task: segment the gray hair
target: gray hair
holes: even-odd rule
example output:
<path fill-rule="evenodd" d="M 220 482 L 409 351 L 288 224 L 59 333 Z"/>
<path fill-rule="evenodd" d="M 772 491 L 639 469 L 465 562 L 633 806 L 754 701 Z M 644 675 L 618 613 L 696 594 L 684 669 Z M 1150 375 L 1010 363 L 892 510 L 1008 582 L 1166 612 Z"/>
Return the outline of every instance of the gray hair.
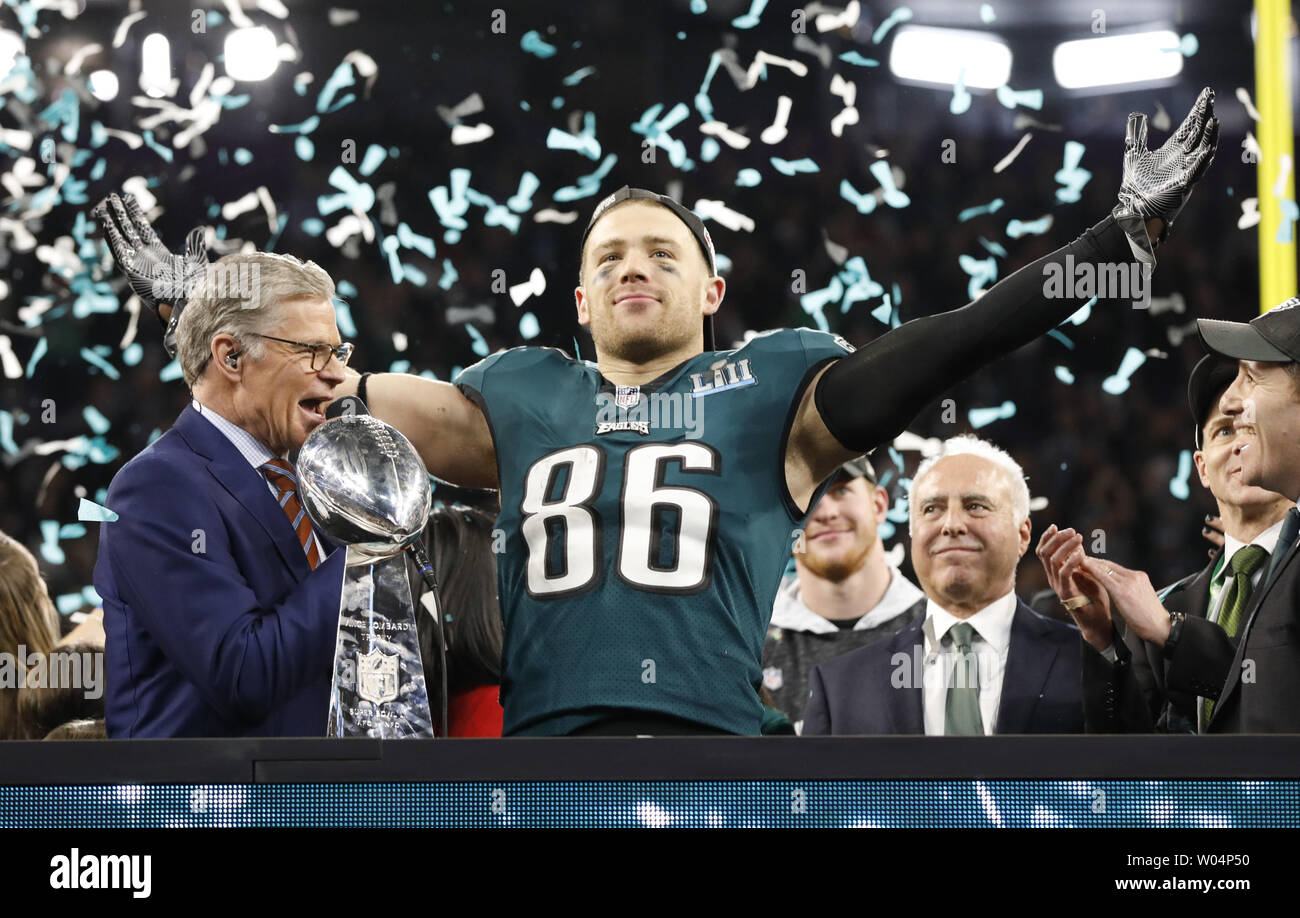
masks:
<path fill-rule="evenodd" d="M 1010 486 L 1013 512 L 1017 523 L 1029 517 L 1030 494 L 1022 467 L 1005 451 L 986 440 L 967 434 L 945 440 L 938 453 L 925 459 L 916 471 L 909 489 L 909 499 L 921 481 L 940 460 L 952 456 L 964 454 L 974 455 L 989 461 L 1006 473 Z M 914 517 L 915 503 L 909 507 L 909 535 L 911 530 L 911 521 Z"/>
<path fill-rule="evenodd" d="M 271 328 L 278 315 L 278 304 L 283 301 L 305 298 L 331 300 L 335 297 L 335 285 L 327 273 L 313 262 L 300 260 L 292 256 L 270 253 L 229 254 L 210 265 L 190 296 L 178 322 L 176 333 L 178 358 L 186 384 L 192 388 L 203 375 L 210 357 L 212 340 L 219 334 L 230 334 L 238 340 L 241 352 L 255 360 L 262 356 L 264 342 L 255 336 Z"/>

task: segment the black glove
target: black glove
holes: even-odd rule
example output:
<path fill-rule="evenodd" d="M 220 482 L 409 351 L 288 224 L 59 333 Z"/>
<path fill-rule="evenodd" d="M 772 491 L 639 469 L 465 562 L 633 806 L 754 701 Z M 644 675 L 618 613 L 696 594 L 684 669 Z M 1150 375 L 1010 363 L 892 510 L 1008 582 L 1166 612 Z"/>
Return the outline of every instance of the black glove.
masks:
<path fill-rule="evenodd" d="M 1158 150 L 1152 151 L 1147 148 L 1147 119 L 1143 113 L 1131 113 L 1127 123 L 1122 180 L 1118 204 L 1112 213 L 1133 239 L 1135 229 L 1147 220 L 1157 218 L 1164 224 L 1159 241 L 1164 242 L 1175 220 L 1191 193 L 1192 189 L 1212 161 L 1218 142 L 1219 124 L 1213 112 L 1214 92 L 1207 86 L 1200 93 L 1191 111 L 1177 130 Z"/>
<path fill-rule="evenodd" d="M 182 311 L 195 286 L 204 275 L 207 265 L 204 228 L 197 227 L 188 233 L 184 256 L 172 254 L 161 242 L 131 194 L 111 194 L 95 206 L 91 215 L 103 226 L 112 257 L 134 291 L 156 314 L 164 329 L 163 344 L 169 357 L 176 357 L 175 331 Z M 169 318 L 163 318 L 159 307 L 165 304 L 172 306 Z"/>

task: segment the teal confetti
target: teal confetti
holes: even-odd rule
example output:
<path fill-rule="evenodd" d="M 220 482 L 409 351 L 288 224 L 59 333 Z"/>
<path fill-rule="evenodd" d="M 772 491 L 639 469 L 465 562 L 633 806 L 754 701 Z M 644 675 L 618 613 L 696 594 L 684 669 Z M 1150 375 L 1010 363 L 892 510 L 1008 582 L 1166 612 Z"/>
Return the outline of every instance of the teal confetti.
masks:
<path fill-rule="evenodd" d="M 561 96 L 555 96 L 551 101 L 552 108 L 557 111 L 563 107 L 565 99 Z"/>
<path fill-rule="evenodd" d="M 1004 206 L 1004 200 L 1000 198 L 997 198 L 985 205 L 974 206 L 961 210 L 958 215 L 959 222 L 965 222 L 976 216 L 986 214 L 990 214 L 995 212 Z"/>
<path fill-rule="evenodd" d="M 987 240 L 981 236 L 976 238 L 987 250 L 999 257 L 1005 258 L 1007 255 L 1006 249 L 998 243 Z"/>
<path fill-rule="evenodd" d="M 1013 109 L 1018 105 L 1037 110 L 1042 110 L 1044 95 L 1042 89 L 1033 89 L 1021 91 L 1015 91 L 1005 84 L 997 88 L 996 95 L 999 102 L 1006 108 Z"/>
<path fill-rule="evenodd" d="M 743 187 L 753 187 L 758 185 L 762 180 L 762 175 L 758 170 L 751 168 L 744 168 L 737 174 L 736 185 Z"/>
<path fill-rule="evenodd" d="M 1179 458 L 1179 466 L 1177 476 L 1169 483 L 1170 494 L 1181 500 L 1187 500 L 1190 494 L 1188 482 L 1193 465 L 1191 450 L 1181 450 Z"/>
<path fill-rule="evenodd" d="M 253 161 L 254 157 L 251 151 L 245 148 L 240 147 L 235 150 L 233 154 L 234 161 L 239 165 L 247 165 Z"/>
<path fill-rule="evenodd" d="M 579 177 L 577 186 L 566 186 L 559 189 L 552 195 L 553 199 L 558 202 L 567 202 L 595 195 L 600 189 L 600 183 L 617 162 L 617 156 L 609 153 L 595 172 Z"/>
<path fill-rule="evenodd" d="M 595 66 L 586 66 L 563 78 L 562 83 L 567 86 L 571 86 L 576 85 L 588 76 L 595 74 Z"/>
<path fill-rule="evenodd" d="M 979 14 L 982 23 L 989 24 L 995 21 L 996 17 L 995 13 L 991 5 L 987 3 L 982 3 L 980 9 Z"/>
<path fill-rule="evenodd" d="M 792 176 L 798 173 L 816 173 L 821 170 L 812 159 L 806 157 L 798 160 L 790 161 L 775 157 L 771 157 L 770 162 L 775 169 L 785 175 Z"/>
<path fill-rule="evenodd" d="M 1056 377 L 1063 383 L 1067 385 L 1071 385 L 1075 382 L 1075 378 L 1072 372 L 1066 367 L 1058 364 L 1054 369 Z"/>
<path fill-rule="evenodd" d="M 1076 326 L 1084 324 L 1090 318 L 1092 307 L 1097 303 L 1098 297 L 1094 296 L 1068 318 L 1065 321 Z"/>
<path fill-rule="evenodd" d="M 339 279 L 336 284 L 336 289 L 338 294 L 343 297 L 357 297 L 358 291 L 354 284 L 345 279 Z"/>
<path fill-rule="evenodd" d="M 387 152 L 383 147 L 376 144 L 372 144 L 368 147 L 358 171 L 364 176 L 371 176 L 387 157 Z"/>
<path fill-rule="evenodd" d="M 157 143 L 154 139 L 152 131 L 145 130 L 141 132 L 141 136 L 146 146 L 158 154 L 160 158 L 169 163 L 173 161 L 174 155 L 173 151 L 169 148 Z"/>
<path fill-rule="evenodd" d="M 143 346 L 138 342 L 132 342 L 123 352 L 123 363 L 128 366 L 134 366 L 138 365 L 143 355 Z"/>
<path fill-rule="evenodd" d="M 324 221 L 315 217 L 310 217 L 305 219 L 301 223 L 301 229 L 310 236 L 317 237 L 323 233 L 326 227 Z"/>
<path fill-rule="evenodd" d="M 475 354 L 481 357 L 486 357 L 490 351 L 487 343 L 481 334 L 472 324 L 466 323 L 465 328 L 472 340 L 472 349 Z"/>
<path fill-rule="evenodd" d="M 295 141 L 295 153 L 302 161 L 311 161 L 314 157 L 315 148 L 313 143 L 307 136 L 299 136 Z"/>
<path fill-rule="evenodd" d="M 112 522 L 119 520 L 119 515 L 115 512 L 104 506 L 81 497 L 78 512 L 78 520 L 92 522 Z"/>
<path fill-rule="evenodd" d="M 59 535 L 59 539 L 64 540 L 75 539 L 85 536 L 87 530 L 85 526 L 78 523 L 71 523 L 60 526 Z"/>
<path fill-rule="evenodd" d="M 102 370 L 107 377 L 113 380 L 120 379 L 120 372 L 108 362 L 88 348 L 81 348 L 80 355 L 85 361 Z"/>
<path fill-rule="evenodd" d="M 340 334 L 345 338 L 354 338 L 357 334 L 357 329 L 353 320 L 348 303 L 339 297 L 335 297 L 333 301 L 336 317 L 336 321 Z"/>
<path fill-rule="evenodd" d="M 1053 222 L 1053 217 L 1049 214 L 1037 220 L 1031 221 L 1022 221 L 1013 219 L 1007 224 L 1006 233 L 1011 238 L 1021 238 L 1022 236 L 1043 234 L 1049 230 Z"/>
<path fill-rule="evenodd" d="M 1056 199 L 1062 203 L 1074 203 L 1080 200 L 1082 189 L 1093 176 L 1090 171 L 1080 168 L 1080 163 L 1086 148 L 1083 144 L 1073 141 L 1067 141 L 1064 148 L 1064 161 L 1063 168 L 1055 173 L 1054 178 L 1065 187 L 1056 189 Z"/>
<path fill-rule="evenodd" d="M 701 160 L 705 162 L 711 162 L 715 160 L 721 151 L 720 143 L 711 137 L 706 137 L 701 144 Z"/>
<path fill-rule="evenodd" d="M 55 600 L 56 606 L 60 614 L 66 616 L 78 610 L 85 604 L 84 599 L 81 593 L 72 593 L 58 595 Z"/>
<path fill-rule="evenodd" d="M 444 258 L 443 263 L 443 273 L 439 281 L 439 287 L 444 290 L 448 290 L 454 285 L 458 278 L 458 273 L 455 268 L 450 259 Z"/>
<path fill-rule="evenodd" d="M 1103 381 L 1102 386 L 1103 390 L 1112 395 L 1120 395 L 1130 387 L 1130 377 L 1146 360 L 1145 352 L 1129 346 L 1116 373 Z"/>
<path fill-rule="evenodd" d="M 540 332 L 540 327 L 537 317 L 531 312 L 527 312 L 521 316 L 519 324 L 519 332 L 522 338 L 526 340 L 530 340 L 538 336 Z"/>
<path fill-rule="evenodd" d="M 28 362 L 25 368 L 25 374 L 28 378 L 32 377 L 36 365 L 40 360 L 48 351 L 48 342 L 46 338 L 42 336 L 38 341 Z"/>
<path fill-rule="evenodd" d="M 83 417 L 94 434 L 103 434 L 107 432 L 112 424 L 93 406 L 88 405 L 83 408 Z"/>
<path fill-rule="evenodd" d="M 968 297 L 973 301 L 987 284 L 995 280 L 997 276 L 997 267 L 995 259 L 991 257 L 981 260 L 962 253 L 959 257 L 959 264 L 964 271 L 971 276 L 968 286 Z"/>
<path fill-rule="evenodd" d="M 971 409 L 968 413 L 970 423 L 973 428 L 978 429 L 988 425 L 998 420 L 1012 418 L 1016 412 L 1015 402 L 1005 401 L 1001 406 Z"/>
<path fill-rule="evenodd" d="M 517 193 L 507 201 L 507 205 L 511 210 L 521 213 L 527 212 L 532 206 L 532 198 L 540 186 L 540 179 L 530 171 L 525 171 L 521 177 Z"/>
<path fill-rule="evenodd" d="M 856 66 L 867 67 L 875 67 L 879 66 L 879 61 L 875 59 L 865 57 L 855 50 L 839 54 L 839 59 L 845 62 Z"/>
<path fill-rule="evenodd" d="M 633 132 L 644 136 L 653 147 L 664 149 L 668 153 L 670 162 L 674 167 L 687 170 L 693 169 L 694 163 L 686 156 L 685 143 L 674 138 L 668 133 L 688 116 L 689 108 L 683 103 L 678 103 L 660 119 L 659 114 L 663 108 L 663 103 L 657 103 L 646 110 L 638 121 L 629 127 Z"/>
<path fill-rule="evenodd" d="M 178 361 L 175 359 L 162 368 L 159 374 L 160 381 L 167 382 L 174 381 L 183 378 L 183 372 Z"/>
<path fill-rule="evenodd" d="M 42 539 L 40 551 L 45 560 L 50 564 L 61 565 L 66 561 L 64 553 L 58 544 L 59 522 L 51 520 L 44 520 L 39 523 Z"/>
<path fill-rule="evenodd" d="M 394 360 L 390 365 L 389 372 L 394 373 L 405 373 L 409 372 L 411 365 L 409 360 L 402 359 L 400 360 Z"/>
<path fill-rule="evenodd" d="M 1296 221 L 1300 216 L 1300 210 L 1295 202 L 1289 199 L 1283 199 L 1279 202 L 1281 214 L 1275 238 L 1276 243 L 1291 245 L 1293 238 L 1293 228 Z"/>
<path fill-rule="evenodd" d="M 693 14 L 700 15 L 707 11 L 707 4 L 706 0 L 691 0 L 690 9 Z"/>
<path fill-rule="evenodd" d="M 686 32 L 682 31 L 678 31 L 676 34 L 677 40 L 684 40 L 686 37 Z"/>
<path fill-rule="evenodd" d="M 734 28 L 741 29 L 749 29 L 753 28 L 759 24 L 761 14 L 767 5 L 768 0 L 752 0 L 749 12 L 732 20 L 731 24 Z"/>
<path fill-rule="evenodd" d="M 556 55 L 556 48 L 542 39 L 540 33 L 535 30 L 531 30 L 522 37 L 520 46 L 523 51 L 533 54 L 542 60 Z"/>
<path fill-rule="evenodd" d="M 911 20 L 912 16 L 912 11 L 906 7 L 900 7 L 892 12 L 873 33 L 872 40 L 874 44 L 880 44 L 889 31 L 895 24 Z"/>
<path fill-rule="evenodd" d="M 17 446 L 13 439 L 14 425 L 14 420 L 12 414 L 8 411 L 0 409 L 0 448 L 3 448 L 6 453 L 15 454 L 19 451 Z"/>

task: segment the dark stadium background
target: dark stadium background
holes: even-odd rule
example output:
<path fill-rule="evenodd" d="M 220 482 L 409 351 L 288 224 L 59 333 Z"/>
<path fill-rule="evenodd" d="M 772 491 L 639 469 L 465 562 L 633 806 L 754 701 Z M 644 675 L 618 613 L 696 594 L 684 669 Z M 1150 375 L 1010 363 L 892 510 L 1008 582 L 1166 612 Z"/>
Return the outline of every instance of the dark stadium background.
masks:
<path fill-rule="evenodd" d="M 916 0 L 911 23 L 994 30 L 1015 52 L 1011 87 L 1045 91 L 1043 110 L 1005 108 L 991 92 L 977 92 L 968 112 L 952 115 L 948 90 L 900 85 L 887 70 L 889 40 L 873 45 L 871 35 L 896 5 L 866 2 L 857 28 L 808 36 L 833 51 L 832 69 L 792 46 L 791 4 L 772 2 L 752 30 L 732 27 L 749 0 L 710 0 L 701 15 L 685 0 L 666 2 L 289 2 L 285 21 L 253 8 L 247 15 L 302 52 L 265 82 L 237 84 L 250 98 L 168 163 L 146 145 L 133 152 L 117 139 L 93 147 L 91 122 L 134 132 L 147 111 L 132 104 L 142 39 L 155 30 L 167 35 L 183 102 L 206 61 L 217 61 L 231 25 L 224 5 L 145 1 L 120 50 L 110 45 L 128 4 L 90 0 L 76 19 L 40 12 L 41 37 L 28 39 L 39 99 L 26 105 L 6 95 L 0 126 L 55 136 L 36 116 L 68 88 L 82 95 L 76 144 L 59 143 L 60 160 L 90 150 L 71 174 L 87 183 L 82 202 L 60 199 L 40 217 L 2 191 L 0 216 L 20 220 L 44 247 L 77 232 L 79 216 L 132 175 L 148 178 L 160 208 L 155 226 L 173 248 L 201 221 L 263 247 L 271 235 L 261 206 L 228 222 L 208 213 L 264 184 L 288 222 L 273 248 L 316 261 L 357 291 L 346 298 L 357 328 L 355 367 L 381 371 L 400 359 L 442 378 L 477 359 L 467 327 L 446 321 L 449 308 L 487 306 L 494 321 L 473 321 L 491 350 L 532 342 L 595 353 L 574 319 L 572 292 L 581 230 L 599 198 L 625 183 L 677 192 L 687 203 L 718 198 L 756 223 L 752 234 L 709 224 L 718 248 L 732 263 L 717 335 L 725 346 L 749 330 L 813 324 L 791 288 L 792 271 L 805 271 L 808 291 L 826 286 L 836 271 L 825 238 L 860 256 L 886 292 L 898 285 L 902 321 L 964 304 L 968 280 L 958 256 L 988 257 L 980 238 L 1005 246 L 998 277 L 1066 242 L 1110 212 L 1118 188 L 1126 115 L 1163 106 L 1176 126 L 1204 84 L 1215 87 L 1222 130 L 1219 154 L 1159 255 L 1154 296 L 1181 296 L 1186 311 L 1155 314 L 1100 300 L 1085 325 L 1063 327 L 1074 348 L 1046 336 L 952 390 L 958 422 L 946 424 L 938 400 L 910 428 L 923 437 L 945 437 L 970 429 L 967 411 L 1015 402 L 1015 414 L 978 430 L 1020 460 L 1045 508 L 1033 513 L 1034 539 L 1051 522 L 1104 533 L 1106 554 L 1165 583 L 1203 564 L 1201 519 L 1214 505 L 1191 472 L 1188 500 L 1170 494 L 1182 451 L 1194 448 L 1184 383 L 1201 350 L 1194 335 L 1170 338 L 1197 316 L 1247 320 L 1258 311 L 1256 229 L 1237 230 L 1241 198 L 1255 196 L 1255 165 L 1243 161 L 1242 142 L 1252 123 L 1234 90 L 1255 84 L 1248 4 L 1215 0 L 994 2 L 995 22 L 982 25 L 978 3 Z M 25 369 L 42 339 L 48 349 L 29 377 L 0 378 L 0 408 L 17 415 L 13 437 L 19 453 L 1 452 L 0 527 L 40 554 L 42 521 L 76 524 L 80 496 L 93 500 L 119 467 L 175 418 L 188 399 L 183 383 L 158 378 L 166 362 L 152 316 L 140 316 L 143 358 L 133 367 L 123 361 L 124 310 L 74 316 L 71 284 L 0 228 L 0 329 Z M 1170 85 L 1078 95 L 1056 87 L 1049 60 L 1056 42 L 1087 36 L 1099 7 L 1111 32 L 1157 23 L 1197 36 L 1199 48 Z M 397 152 L 360 182 L 393 186 L 394 222 L 378 202 L 369 212 L 378 237 L 338 249 L 306 231 L 347 141 L 355 141 L 358 165 L 372 143 Z M 471 187 L 504 204 L 528 168 L 541 182 L 517 234 L 484 224 L 482 207 L 471 207 L 461 241 L 449 245 L 427 194 L 457 167 L 472 169 Z M 747 92 L 720 68 L 709 91 L 716 117 L 755 140 L 703 163 L 695 97 L 715 49 L 733 47 L 743 67 L 762 49 L 809 66 L 802 79 L 775 65 Z M 357 100 L 321 117 L 311 162 L 294 155 L 295 136 L 267 130 L 307 120 L 325 81 L 355 48 L 379 65 L 373 84 L 346 87 Z M 552 193 L 595 171 L 599 162 L 545 145 L 551 127 L 577 133 L 584 112 L 594 112 L 602 155 L 619 161 L 590 196 L 558 203 Z M 678 170 L 660 148 L 654 164 L 642 163 L 642 136 L 629 129 L 653 104 L 692 108 L 671 134 L 685 143 L 695 168 Z M 879 147 L 905 175 L 910 206 L 861 215 L 838 192 L 845 177 L 861 192 L 879 186 L 869 168 Z M 72 594 L 91 582 L 99 525 L 60 540 L 65 563 L 41 562 L 54 595 Z M 117 458 L 67 468 L 60 452 L 36 454 L 38 444 L 94 434 L 82 410 L 91 405 L 111 424 L 103 436 Z M 427 284 L 394 283 L 379 240 L 394 233 L 396 221 L 437 242 L 434 259 L 404 247 L 400 259 L 427 274 Z M 477 91 L 485 109 L 463 120 L 494 127 L 487 141 L 456 147 L 436 106 L 452 107 Z M 1067 139 L 1086 145 L 1082 166 L 1093 173 L 1078 203 L 1059 204 L 1053 195 Z M 878 297 L 843 313 L 828 305 L 830 328 L 861 346 L 886 330 L 871 314 Z M 836 140 L 827 126 L 843 104 L 829 92 L 833 72 L 856 83 L 860 120 Z M 546 293 L 518 307 L 491 287 L 494 269 L 521 284 L 535 267 L 546 274 Z M 1129 348 L 1156 349 L 1118 397 L 1101 390 Z M 757 141 L 783 93 L 794 98 L 787 139 L 772 147 Z M 85 72 L 113 69 L 122 81 L 117 99 L 101 104 L 84 92 Z M 1055 222 L 1045 235 L 1008 239 L 1006 223 L 1050 214 Z M 128 298 L 100 247 L 82 272 Z M 1019 590 L 1027 597 L 1044 582 L 1032 550 L 1021 565 Z M 61 72 L 72 54 L 91 41 L 107 49 L 86 59 L 80 77 Z M 880 449 L 876 466 L 896 480 L 916 468 L 918 453 L 906 452 L 903 472 Z M 17 315 L 35 297 L 53 297 L 54 305 L 30 328 Z M 784 177 L 768 161 L 812 159 L 821 171 Z M 98 344 L 121 376 L 113 381 L 81 355 Z M 197 36 L 190 28 L 194 9 L 217 9 L 222 19 Z M 530 29 L 557 49 L 545 59 L 520 47 Z M 991 171 L 1028 129 L 1034 137 L 1005 172 Z M 959 210 L 1003 198 L 1000 211 L 958 222 Z M 546 207 L 579 213 L 570 225 L 533 221 Z M 518 327 L 526 311 L 536 314 L 541 333 L 526 343 Z M 0 168 L 9 171 L 29 151 L 0 148 Z M 882 65 L 860 68 L 837 58 L 854 49 Z M 330 25 L 330 6 L 357 10 L 355 22 Z M 438 286 L 447 257 L 460 277 L 449 291 Z M 756 188 L 735 185 L 743 167 L 764 174 Z M 491 501 L 439 485 L 434 496 Z M 1019 114 L 1062 129 L 1016 128 Z M 940 161 L 945 139 L 956 141 L 956 163 Z M 15 13 L 0 6 L 0 28 L 17 29 Z M 56 424 L 39 420 L 47 398 L 57 406 Z M 315 75 L 301 96 L 292 87 L 300 71 Z M 506 13 L 505 34 L 490 30 L 495 8 Z M 595 71 L 572 86 L 563 78 L 589 65 Z M 397 352 L 392 332 L 408 335 L 408 350 Z M 1057 364 L 1074 374 L 1072 386 L 1057 380 Z M 233 161 L 237 147 L 253 153 L 246 166 Z M 1153 147 L 1167 135 L 1152 127 Z"/>

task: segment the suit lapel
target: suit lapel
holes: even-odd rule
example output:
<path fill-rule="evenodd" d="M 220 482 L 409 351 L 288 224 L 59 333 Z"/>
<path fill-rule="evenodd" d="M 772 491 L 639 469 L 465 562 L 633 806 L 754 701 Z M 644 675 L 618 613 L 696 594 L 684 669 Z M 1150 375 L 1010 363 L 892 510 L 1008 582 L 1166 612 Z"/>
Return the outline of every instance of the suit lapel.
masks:
<path fill-rule="evenodd" d="M 1238 635 L 1237 650 L 1223 690 L 1214 708 L 1210 722 L 1211 724 L 1219 717 L 1225 702 L 1233 693 L 1239 684 L 1241 670 L 1248 637 L 1259 609 L 1267 596 L 1283 577 L 1285 572 L 1294 562 L 1300 543 L 1299 539 L 1288 550 L 1286 556 L 1280 559 L 1268 578 L 1252 595 L 1250 604 L 1247 608 L 1245 622 Z"/>
<path fill-rule="evenodd" d="M 225 490 L 235 498 L 263 529 L 288 567 L 300 578 L 311 572 L 303 549 L 284 512 L 272 495 L 266 480 L 250 464 L 233 444 L 209 422 L 201 417 L 191 406 L 183 411 L 175 426 L 195 452 L 209 459 L 207 470 Z"/>
<path fill-rule="evenodd" d="M 893 733 L 900 734 L 925 735 L 922 687 L 925 669 L 924 637 L 920 625 L 896 633 L 890 640 L 890 661 L 899 653 L 906 654 L 908 659 L 908 672 L 913 678 L 909 680 L 909 687 L 895 689 L 891 685 L 887 693 L 889 714 L 893 727 Z"/>
<path fill-rule="evenodd" d="M 1045 629 L 1024 604 L 1018 599 L 1011 629 L 1006 668 L 1003 678 L 996 730 L 997 734 L 1027 733 L 1035 707 L 1060 649 L 1043 639 Z"/>

